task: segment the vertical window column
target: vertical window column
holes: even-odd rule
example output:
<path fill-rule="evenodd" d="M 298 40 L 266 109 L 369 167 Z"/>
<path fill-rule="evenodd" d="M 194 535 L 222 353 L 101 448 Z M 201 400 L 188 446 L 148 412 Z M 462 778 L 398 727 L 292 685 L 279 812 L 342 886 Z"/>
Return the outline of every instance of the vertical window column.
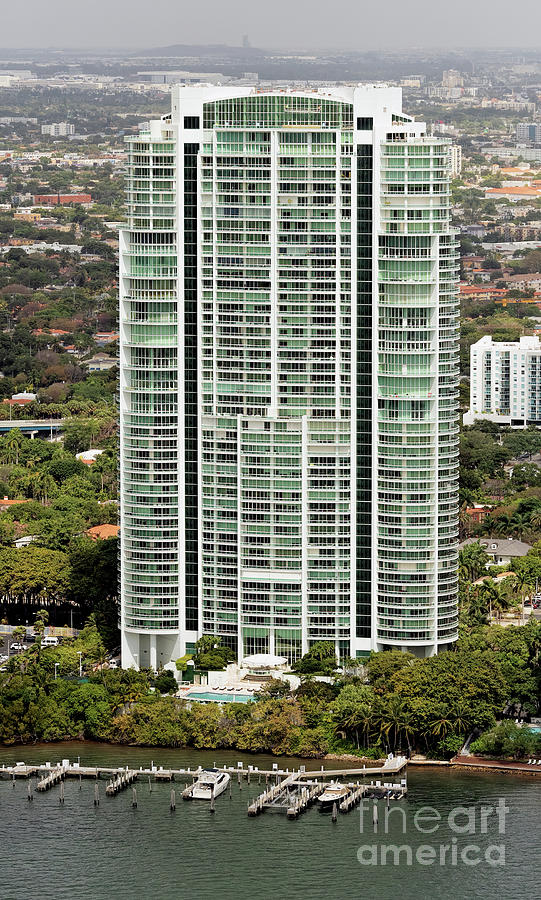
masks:
<path fill-rule="evenodd" d="M 187 142 L 184 146 L 184 369 L 185 403 L 185 573 L 186 617 L 186 630 L 198 630 L 198 468 L 197 445 L 197 157 L 200 144 Z"/>
<path fill-rule="evenodd" d="M 371 474 L 372 438 L 372 251 L 373 145 L 358 145 L 357 150 L 357 291 L 356 364 L 357 368 L 356 427 L 357 508 L 356 513 L 356 637 L 361 638 L 371 638 L 371 510 L 372 491 Z"/>

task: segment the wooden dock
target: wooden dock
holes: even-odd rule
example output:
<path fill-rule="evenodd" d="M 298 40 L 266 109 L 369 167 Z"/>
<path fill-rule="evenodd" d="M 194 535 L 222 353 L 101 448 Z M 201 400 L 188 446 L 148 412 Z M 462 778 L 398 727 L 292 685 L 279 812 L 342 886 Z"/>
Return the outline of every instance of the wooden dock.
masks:
<path fill-rule="evenodd" d="M 187 780 L 199 777 L 203 767 L 167 768 L 153 764 L 149 767 L 141 766 L 137 769 L 132 769 L 128 766 L 87 766 L 65 760 L 56 763 L 28 764 L 21 762 L 12 766 L 0 765 L 0 778 L 27 778 L 39 775 L 44 776 L 63 767 L 65 778 L 105 778 L 109 780 L 128 770 L 136 772 L 139 778 L 146 777 L 156 781 Z M 382 766 L 352 768 L 348 767 L 327 769 L 322 766 L 317 769 L 308 770 L 302 765 L 298 771 L 276 765 L 271 769 L 260 769 L 256 766 L 240 763 L 236 766 L 221 766 L 214 764 L 214 768 L 247 781 L 251 778 L 265 778 L 267 783 L 272 778 L 285 779 L 293 775 L 302 779 L 319 778 L 323 779 L 352 776 L 375 777 L 397 774 L 407 767 L 406 757 L 394 757 L 386 759 Z"/>
<path fill-rule="evenodd" d="M 38 782 L 36 789 L 41 792 L 46 791 L 63 781 L 65 777 L 65 770 L 64 766 L 57 766 Z"/>
<path fill-rule="evenodd" d="M 125 771 L 119 772 L 109 783 L 106 788 L 106 796 L 115 796 L 126 788 L 134 783 L 138 776 L 137 770 L 126 770 Z"/>
<path fill-rule="evenodd" d="M 248 816 L 256 816 L 267 809 L 284 810 L 288 818 L 294 819 L 316 802 L 326 785 L 328 779 L 342 779 L 349 789 L 349 793 L 339 805 L 340 812 L 347 813 L 365 797 L 399 799 L 407 794 L 406 782 L 404 778 L 398 784 L 396 778 L 407 766 L 407 758 L 389 756 L 382 765 L 356 768 L 311 769 L 307 771 L 303 765 L 296 771 L 274 765 L 271 769 L 260 769 L 254 765 L 221 766 L 214 764 L 213 768 L 229 774 L 233 783 L 236 778 L 240 789 L 244 779 L 249 785 L 251 780 L 257 778 L 260 785 L 264 778 L 265 790 L 248 804 Z M 85 766 L 65 759 L 60 762 L 28 765 L 21 761 L 13 766 L 1 765 L 0 779 L 38 778 L 37 791 L 44 792 L 59 784 L 63 793 L 63 781 L 68 778 L 89 779 L 107 778 L 106 797 L 114 797 L 141 779 L 158 782 L 184 781 L 189 783 L 182 793 L 183 799 L 190 799 L 194 784 L 203 771 L 202 767 L 170 768 L 154 765 L 137 769 L 128 767 Z M 136 790 L 133 786 L 133 807 L 137 805 Z M 99 804 L 97 782 L 95 788 L 95 805 Z M 390 776 L 393 780 L 382 781 Z"/>
<path fill-rule="evenodd" d="M 362 781 L 348 782 L 349 793 L 340 804 L 340 812 L 347 813 L 365 797 L 397 799 L 404 797 L 407 791 L 406 780 L 402 778 L 401 783 L 374 781 L 373 775 L 397 775 L 405 769 L 407 761 L 404 757 L 388 758 L 382 767 L 355 769 L 326 770 L 322 768 L 318 773 L 301 770 L 293 772 L 284 779 L 277 779 L 277 783 L 267 789 L 248 805 L 248 816 L 255 816 L 267 809 L 285 810 L 288 818 L 295 818 L 313 804 L 326 787 L 324 779 L 356 775 L 371 776 L 371 782 Z M 313 775 L 317 775 L 317 779 L 313 780 Z"/>

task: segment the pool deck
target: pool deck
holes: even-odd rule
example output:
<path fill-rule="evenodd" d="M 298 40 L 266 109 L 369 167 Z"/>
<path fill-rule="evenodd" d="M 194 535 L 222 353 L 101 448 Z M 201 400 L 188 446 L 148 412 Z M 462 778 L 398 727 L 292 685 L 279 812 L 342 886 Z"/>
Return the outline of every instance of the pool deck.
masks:
<path fill-rule="evenodd" d="M 221 690 L 200 686 L 179 692 L 178 697 L 189 701 L 226 703 L 237 702 L 246 702 L 255 698 L 255 691 L 247 691 L 246 689 L 230 688 Z"/>

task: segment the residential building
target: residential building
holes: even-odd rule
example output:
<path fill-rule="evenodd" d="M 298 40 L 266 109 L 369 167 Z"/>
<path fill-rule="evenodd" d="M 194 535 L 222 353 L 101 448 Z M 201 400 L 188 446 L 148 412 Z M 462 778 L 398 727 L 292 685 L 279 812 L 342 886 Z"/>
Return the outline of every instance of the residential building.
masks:
<path fill-rule="evenodd" d="M 484 285 L 460 284 L 460 296 L 462 299 L 495 301 L 502 300 L 506 297 L 508 291 L 504 288 L 497 288 L 492 283 Z"/>
<path fill-rule="evenodd" d="M 85 193 L 59 194 L 39 194 L 33 196 L 33 201 L 36 206 L 42 205 L 51 206 L 77 204 L 88 204 L 92 202 L 91 194 Z"/>
<path fill-rule="evenodd" d="M 113 342 L 119 340 L 119 334 L 116 332 L 98 332 L 93 335 L 95 342 L 99 345 L 105 345 Z"/>
<path fill-rule="evenodd" d="M 465 511 L 471 522 L 477 525 L 481 524 L 484 520 L 492 511 L 492 507 L 474 503 L 472 507 L 467 507 Z"/>
<path fill-rule="evenodd" d="M 541 148 L 503 147 L 505 146 L 489 146 L 483 145 L 483 154 L 488 158 L 494 157 L 504 159 L 515 159 L 519 157 L 537 164 L 541 162 Z"/>
<path fill-rule="evenodd" d="M 530 290 L 537 291 L 541 290 L 541 272 L 535 273 L 526 273 L 511 275 L 506 278 L 506 282 L 509 288 L 516 290 Z"/>
<path fill-rule="evenodd" d="M 541 143 L 541 123 L 537 122 L 531 122 L 527 123 L 518 123 L 516 127 L 516 138 L 518 142 L 524 141 L 534 143 Z"/>
<path fill-rule="evenodd" d="M 41 134 L 56 137 L 60 136 L 61 137 L 69 136 L 75 134 L 75 126 L 72 124 L 64 122 L 41 125 Z"/>
<path fill-rule="evenodd" d="M 470 409 L 464 416 L 464 424 L 468 425 L 481 418 L 498 423 L 525 427 L 530 424 L 541 424 L 541 344 L 538 336 L 523 336 L 516 342 L 494 342 L 491 336 L 485 336 L 470 347 Z"/>
<path fill-rule="evenodd" d="M 450 223 L 449 142 L 426 135 L 426 126 L 401 113 L 401 89 L 382 86 L 339 87 L 302 91 L 203 85 L 172 88 L 172 112 L 128 139 L 128 224 L 120 229 L 121 628 L 123 665 L 157 667 L 190 651 L 201 633 L 217 635 L 238 654 L 272 653 L 294 660 L 318 641 L 332 641 L 339 657 L 364 656 L 373 649 L 400 648 L 425 657 L 457 639 L 458 473 L 458 343 L 457 240 Z"/>
<path fill-rule="evenodd" d="M 498 539 L 492 538 L 470 538 L 460 544 L 460 549 L 463 549 L 466 545 L 479 542 L 482 548 L 491 559 L 487 564 L 487 568 L 493 565 L 508 565 L 516 559 L 525 556 L 532 549 L 531 545 L 525 542 L 511 538 Z"/>
<path fill-rule="evenodd" d="M 462 148 L 458 145 L 454 144 L 449 147 L 449 161 L 451 177 L 458 177 L 462 170 Z"/>
<path fill-rule="evenodd" d="M 31 209 L 25 208 L 20 208 L 13 213 L 14 220 L 18 220 L 32 222 L 39 222 L 41 218 L 41 214 L 38 212 Z"/>
<path fill-rule="evenodd" d="M 27 499 L 9 499 L 5 495 L 1 501 L 0 499 L 0 511 L 5 511 L 11 507 L 24 503 L 31 502 Z"/>
<path fill-rule="evenodd" d="M 102 455 L 105 451 L 102 449 L 88 449 L 90 450 L 82 451 L 76 454 L 76 458 L 86 465 L 93 465 L 100 455 Z"/>
<path fill-rule="evenodd" d="M 458 70 L 451 69 L 443 72 L 442 82 L 442 86 L 449 88 L 464 87 L 464 78 Z"/>
<path fill-rule="evenodd" d="M 11 406 L 24 406 L 34 402 L 37 400 L 37 395 L 34 393 L 24 391 L 14 394 L 13 394 L 11 398 L 4 398 L 2 402 Z"/>
<path fill-rule="evenodd" d="M 510 185 L 506 186 L 489 188 L 485 189 L 484 199 L 500 200 L 504 199 L 513 202 L 541 199 L 541 188 L 534 185 Z"/>
<path fill-rule="evenodd" d="M 83 533 L 95 541 L 100 540 L 106 540 L 118 537 L 120 529 L 118 525 L 105 524 L 105 525 L 92 526 Z"/>
<path fill-rule="evenodd" d="M 107 371 L 118 365 L 118 359 L 107 354 L 103 353 L 98 353 L 91 358 L 84 361 L 84 365 L 87 367 L 89 372 L 100 372 Z"/>

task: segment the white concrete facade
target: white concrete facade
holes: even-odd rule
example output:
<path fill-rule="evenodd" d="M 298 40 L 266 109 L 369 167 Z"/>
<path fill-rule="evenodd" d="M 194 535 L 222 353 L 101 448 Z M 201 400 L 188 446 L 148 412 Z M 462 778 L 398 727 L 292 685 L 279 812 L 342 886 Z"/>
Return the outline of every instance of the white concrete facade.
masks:
<path fill-rule="evenodd" d="M 469 425 L 484 419 L 497 423 L 523 427 L 541 422 L 541 344 L 537 336 L 523 336 L 516 342 L 494 342 L 490 336 L 485 336 L 470 347 L 470 409 L 464 416 L 464 424 Z"/>
<path fill-rule="evenodd" d="M 218 634 L 241 658 L 256 652 L 296 658 L 318 640 L 332 641 L 341 658 L 393 646 L 428 656 L 457 637 L 457 545 L 458 487 L 457 248 L 449 210 L 449 144 L 401 113 L 401 90 L 379 85 L 290 92 L 205 85 L 173 88 L 171 113 L 129 141 L 129 223 L 120 236 L 121 562 L 123 665 L 156 667 L 190 650 L 200 633 Z"/>

